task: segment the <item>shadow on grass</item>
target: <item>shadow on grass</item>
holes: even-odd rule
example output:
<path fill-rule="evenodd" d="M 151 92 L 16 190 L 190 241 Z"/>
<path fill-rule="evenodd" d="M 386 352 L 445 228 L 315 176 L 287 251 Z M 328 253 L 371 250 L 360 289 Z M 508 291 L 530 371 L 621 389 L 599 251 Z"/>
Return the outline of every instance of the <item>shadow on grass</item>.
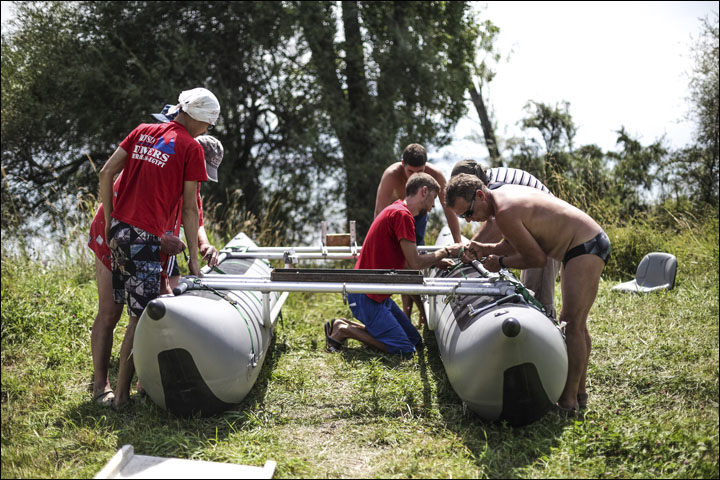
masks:
<path fill-rule="evenodd" d="M 271 341 L 257 381 L 243 401 L 230 409 L 214 415 L 205 417 L 198 415 L 190 417 L 177 416 L 158 406 L 147 396 L 143 397 L 133 393 L 129 403 L 118 412 L 107 407 L 103 407 L 88 400 L 67 411 L 62 417 L 73 423 L 78 429 L 89 429 L 100 435 L 104 432 L 117 437 L 116 449 L 127 444 L 132 444 L 136 454 L 185 458 L 192 458 L 198 450 L 226 439 L 230 435 L 240 430 L 249 422 L 255 421 L 253 415 L 264 403 L 269 379 L 279 360 L 288 348 L 282 339 L 278 342 L 276 333 Z"/>
<path fill-rule="evenodd" d="M 550 412 L 537 421 L 521 427 L 512 427 L 506 422 L 491 421 L 483 419 L 469 409 L 464 408 L 463 402 L 453 389 L 444 368 L 436 341 L 435 333 L 427 329 L 423 329 L 423 337 L 426 348 L 418 358 L 423 386 L 423 398 L 425 406 L 433 405 L 433 389 L 437 400 L 438 409 L 447 428 L 458 436 L 473 454 L 475 463 L 486 471 L 489 478 L 514 478 L 522 475 L 522 470 L 549 456 L 553 447 L 560 445 L 560 438 L 567 427 L 574 421 Z"/>

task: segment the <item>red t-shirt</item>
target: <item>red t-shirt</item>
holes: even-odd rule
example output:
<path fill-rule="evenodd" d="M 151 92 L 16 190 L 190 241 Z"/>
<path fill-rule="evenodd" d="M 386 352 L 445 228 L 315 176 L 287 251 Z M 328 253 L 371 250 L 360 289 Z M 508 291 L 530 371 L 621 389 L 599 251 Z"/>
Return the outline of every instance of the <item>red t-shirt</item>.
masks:
<path fill-rule="evenodd" d="M 128 154 L 112 215 L 116 219 L 142 229 L 159 237 L 163 235 L 174 211 L 182 197 L 184 181 L 207 181 L 207 177 L 202 146 L 190 136 L 185 127 L 174 121 L 169 123 L 155 124 L 141 124 L 126 137 L 120 145 Z"/>
<path fill-rule="evenodd" d="M 90 229 L 88 246 L 109 270 L 112 270 L 111 264 L 110 249 L 105 238 L 105 223 L 104 210 L 101 203 L 91 223 Z M 178 237 L 181 223 L 181 210 L 179 209 L 171 215 L 170 220 L 166 228 L 166 233 L 171 233 Z M 199 226 L 204 226 L 203 215 L 202 200 L 200 196 L 200 183 L 198 183 L 197 197 L 197 201 L 199 212 Z M 113 202 L 115 198 L 122 173 L 122 171 L 114 183 L 113 192 Z M 163 253 L 161 257 L 163 264 L 164 264 L 168 256 Z M 177 205 L 180 207 L 182 202 Z"/>
<path fill-rule="evenodd" d="M 415 230 L 415 225 L 413 216 L 402 200 L 397 200 L 383 210 L 374 220 L 363 243 L 360 256 L 355 266 L 356 269 L 405 269 L 406 261 L 400 243 L 401 238 L 416 243 Z M 392 295 L 366 294 L 369 298 L 381 303 Z"/>

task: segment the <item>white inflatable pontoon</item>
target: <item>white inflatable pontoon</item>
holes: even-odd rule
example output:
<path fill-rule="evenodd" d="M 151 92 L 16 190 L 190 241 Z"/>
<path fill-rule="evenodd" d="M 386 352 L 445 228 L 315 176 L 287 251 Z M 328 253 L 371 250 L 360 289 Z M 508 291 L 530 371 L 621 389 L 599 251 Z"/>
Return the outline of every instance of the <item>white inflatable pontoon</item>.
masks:
<path fill-rule="evenodd" d="M 477 261 L 472 264 L 460 265 L 446 272 L 434 269 L 430 276 L 436 278 L 485 279 L 504 293 L 497 295 L 461 295 L 428 297 L 426 304 L 429 328 L 434 331 L 443 363 L 451 384 L 465 405 L 483 418 L 491 420 L 505 420 L 516 426 L 533 422 L 543 416 L 559 398 L 565 386 L 568 365 L 566 345 L 560 328 L 555 321 L 544 314 L 539 303 L 529 296 L 529 292 L 510 272 L 488 273 Z M 453 243 L 447 226 L 439 235 L 436 247 Z"/>
<path fill-rule="evenodd" d="M 178 415 L 213 414 L 227 409 L 242 401 L 255 383 L 261 368 L 271 340 L 278 315 L 287 295 L 276 292 L 263 293 L 244 290 L 205 290 L 190 290 L 179 296 L 162 296 L 150 302 L 140 318 L 135 333 L 133 349 L 134 362 L 139 379 L 150 398 L 158 405 Z M 234 258 L 221 254 L 216 271 L 235 276 L 269 277 L 271 268 L 266 260 L 254 258 Z M 243 251 L 257 246 L 245 234 L 240 233 L 222 250 Z M 206 266 L 202 271 L 211 273 Z"/>

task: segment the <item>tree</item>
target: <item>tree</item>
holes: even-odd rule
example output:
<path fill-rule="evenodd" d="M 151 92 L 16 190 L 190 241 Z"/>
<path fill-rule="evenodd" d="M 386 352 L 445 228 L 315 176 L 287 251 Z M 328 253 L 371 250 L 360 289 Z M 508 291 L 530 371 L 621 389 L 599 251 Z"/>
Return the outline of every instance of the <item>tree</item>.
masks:
<path fill-rule="evenodd" d="M 3 165 L 11 180 L 3 183 L 3 196 L 30 192 L 21 208 L 24 216 L 37 215 L 79 188 L 94 193 L 97 183 L 96 172 L 126 134 L 166 103 L 175 103 L 180 91 L 198 86 L 207 87 L 217 95 L 223 109 L 214 133 L 225 145 L 225 157 L 217 184 L 209 183 L 202 188 L 207 203 L 220 203 L 218 217 L 222 223 L 231 213 L 251 212 L 259 218 L 273 198 L 273 190 L 264 188 L 261 177 L 271 177 L 270 188 L 289 190 L 286 197 L 294 215 L 286 208 L 272 210 L 287 222 L 290 231 L 300 229 L 326 202 L 307 193 L 327 188 L 316 180 L 329 174 L 337 157 L 332 141 L 318 133 L 318 107 L 315 83 L 304 67 L 305 48 L 298 38 L 292 13 L 269 2 L 185 2 L 169 5 L 163 2 L 28 2 L 17 5 L 19 29 L 10 37 L 3 36 L 2 77 L 3 112 L 2 133 Z M 235 200 L 236 211 L 224 208 Z"/>
<path fill-rule="evenodd" d="M 495 136 L 493 127 L 481 93 L 473 84 L 468 88 L 473 104 L 477 110 L 484 136 L 485 142 L 489 152 L 491 160 L 491 164 L 496 165 L 500 160 L 500 154 Z"/>
<path fill-rule="evenodd" d="M 532 136 L 528 138 L 513 138 L 508 141 L 508 146 L 512 153 L 509 165 L 513 167 L 525 170 L 533 174 L 543 181 L 553 191 L 560 191 L 562 181 L 567 177 L 571 176 L 574 167 L 572 154 L 573 140 L 576 133 L 576 128 L 569 111 L 569 102 L 565 101 L 552 107 L 543 103 L 529 100 L 524 108 L 528 115 L 519 122 L 524 131 L 536 130 L 543 141 L 542 145 Z"/>
<path fill-rule="evenodd" d="M 618 132 L 617 144 L 623 148 L 619 153 L 612 152 L 608 153 L 608 157 L 615 162 L 612 173 L 614 181 L 614 194 L 627 213 L 635 213 L 646 209 L 649 203 L 646 198 L 650 195 L 640 195 L 644 192 L 649 194 L 655 184 L 658 169 L 663 163 L 669 152 L 665 146 L 662 138 L 645 148 L 637 139 L 632 138 L 622 126 Z"/>
<path fill-rule="evenodd" d="M 500 166 L 502 161 L 492 122 L 482 94 L 482 85 L 491 82 L 496 73 L 490 68 L 488 60 L 496 63 L 501 56 L 495 49 L 494 44 L 500 29 L 488 20 L 484 24 L 479 33 L 479 43 L 475 54 L 483 56 L 473 63 L 474 76 L 479 81 L 480 89 L 472 78 L 467 90 L 478 114 L 486 146 L 490 155 L 490 165 L 495 166 Z"/>
<path fill-rule="evenodd" d="M 663 170 L 670 188 L 681 192 L 701 207 L 706 203 L 717 208 L 719 204 L 718 192 L 720 181 L 719 143 L 720 139 L 719 125 L 720 121 L 719 105 L 720 85 L 719 76 L 720 60 L 719 47 L 720 39 L 718 13 L 713 20 L 708 17 L 702 20 L 702 33 L 693 46 L 695 64 L 690 83 L 691 118 L 695 120 L 695 144 L 673 153 L 665 165 Z"/>
<path fill-rule="evenodd" d="M 529 116 L 521 121 L 521 126 L 525 129 L 537 129 L 544 141 L 546 152 L 551 153 L 562 151 L 566 149 L 572 152 L 573 140 L 577 130 L 569 112 L 570 102 L 564 101 L 552 107 L 543 103 L 530 100 L 524 107 Z"/>
<path fill-rule="evenodd" d="M 179 91 L 199 86 L 209 88 L 220 100 L 221 112 L 214 134 L 225 144 L 225 155 L 218 182 L 202 186 L 206 203 L 216 203 L 218 221 L 232 223 L 232 216 L 248 210 L 257 217 L 272 215 L 297 235 L 342 194 L 348 219 L 356 219 L 362 236 L 372 220 L 375 190 L 383 169 L 398 157 L 405 144 L 415 142 L 438 145 L 448 142 L 451 128 L 464 113 L 463 94 L 469 82 L 469 59 L 473 58 L 479 29 L 464 2 L 181 2 L 127 2 L 21 2 L 17 8 L 18 30 L 3 36 L 2 77 L 2 163 L 8 178 L 3 181 L 3 198 L 23 198 L 17 217 L 37 216 L 80 192 L 95 193 L 97 183 L 96 172 L 124 137 L 165 103 L 175 103 Z"/>
<path fill-rule="evenodd" d="M 372 220 L 376 189 L 382 173 L 389 164 L 398 159 L 404 146 L 411 143 L 442 145 L 449 141 L 450 128 L 465 114 L 464 93 L 470 82 L 470 69 L 480 28 L 466 2 L 366 2 L 344 1 L 339 5 L 325 2 L 297 2 L 297 6 L 303 33 L 312 54 L 310 65 L 319 82 L 324 107 L 343 155 L 345 201 L 348 220 L 356 220 L 360 236 L 366 233 Z"/>

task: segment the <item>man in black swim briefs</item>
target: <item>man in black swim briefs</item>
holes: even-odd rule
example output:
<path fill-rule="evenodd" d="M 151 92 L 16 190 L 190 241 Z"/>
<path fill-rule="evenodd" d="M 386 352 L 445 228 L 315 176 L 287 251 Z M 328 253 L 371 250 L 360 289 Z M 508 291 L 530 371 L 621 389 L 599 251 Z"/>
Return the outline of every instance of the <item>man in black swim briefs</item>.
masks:
<path fill-rule="evenodd" d="M 460 174 L 449 181 L 446 191 L 446 204 L 467 221 L 484 222 L 493 217 L 504 239 L 497 243 L 479 243 L 472 240 L 468 249 L 477 258 L 485 258 L 483 266 L 494 273 L 502 268 L 526 269 L 545 266 L 548 257 L 563 261 L 561 273 L 562 307 L 558 321 L 566 323 L 565 335 L 568 352 L 568 373 L 565 387 L 558 401 L 558 408 L 574 413 L 586 402 L 586 374 L 591 345 L 591 340 L 587 326 L 587 317 L 596 297 L 601 274 L 610 254 L 610 241 L 599 225 L 586 213 L 558 198 L 530 187 L 508 184 L 490 191 L 476 175 Z"/>
<path fill-rule="evenodd" d="M 578 256 L 588 254 L 596 255 L 602 259 L 606 264 L 609 258 L 611 248 L 609 239 L 606 232 L 602 231 L 593 238 L 584 243 L 571 248 L 564 257 L 562 262 L 564 266 L 572 259 Z"/>

